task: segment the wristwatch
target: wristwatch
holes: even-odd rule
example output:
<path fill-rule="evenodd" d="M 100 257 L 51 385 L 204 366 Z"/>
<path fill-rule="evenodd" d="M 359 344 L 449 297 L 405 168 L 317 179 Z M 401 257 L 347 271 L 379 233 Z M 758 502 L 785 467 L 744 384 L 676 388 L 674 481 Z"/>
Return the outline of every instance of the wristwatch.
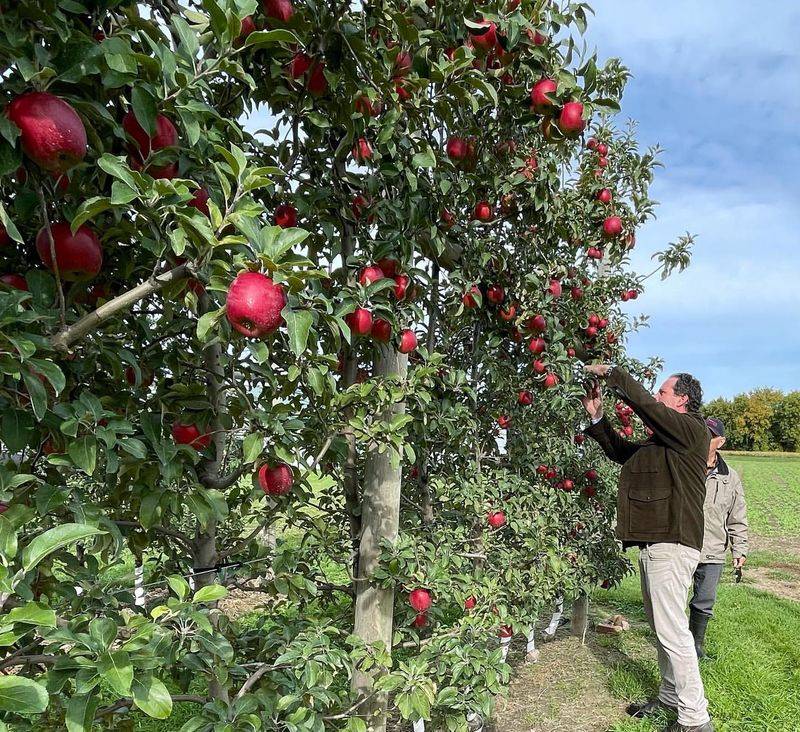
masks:
<path fill-rule="evenodd" d="M 602 378 L 607 378 L 610 374 L 614 367 L 613 363 L 610 366 L 609 364 L 605 372 L 602 376 Z"/>

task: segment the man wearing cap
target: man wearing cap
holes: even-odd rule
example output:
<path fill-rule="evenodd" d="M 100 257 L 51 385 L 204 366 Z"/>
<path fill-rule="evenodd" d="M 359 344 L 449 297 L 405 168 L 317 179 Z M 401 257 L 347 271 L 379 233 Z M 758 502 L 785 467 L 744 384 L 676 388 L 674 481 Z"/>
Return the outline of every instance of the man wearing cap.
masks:
<path fill-rule="evenodd" d="M 708 455 L 704 515 L 705 532 L 700 561 L 694 575 L 693 595 L 690 601 L 690 629 L 693 635 L 698 658 L 707 658 L 704 648 L 704 642 L 707 625 L 712 616 L 719 582 L 725 565 L 726 550 L 730 547 L 735 570 L 744 566 L 748 552 L 748 521 L 743 486 L 740 478 L 736 471 L 730 468 L 718 452 L 725 443 L 724 422 L 711 416 L 705 421 L 712 436 Z"/>
<path fill-rule="evenodd" d="M 591 420 L 585 432 L 596 441 L 610 459 L 622 465 L 618 487 L 616 532 L 624 547 L 639 546 L 639 564 L 644 610 L 656 638 L 661 684 L 657 698 L 629 705 L 627 712 L 634 717 L 652 716 L 666 709 L 677 713 L 678 720 L 662 732 L 713 732 L 696 653 L 686 614 L 686 602 L 703 543 L 705 484 L 709 451 L 710 433 L 699 411 L 702 401 L 702 390 L 698 381 L 688 373 L 674 374 L 665 380 L 654 397 L 621 367 L 603 364 L 584 366 L 587 373 L 605 382 L 619 398 L 631 407 L 651 433 L 645 442 L 630 441 L 619 435 L 604 415 L 602 393 L 598 381 L 592 384 L 582 402 Z"/>

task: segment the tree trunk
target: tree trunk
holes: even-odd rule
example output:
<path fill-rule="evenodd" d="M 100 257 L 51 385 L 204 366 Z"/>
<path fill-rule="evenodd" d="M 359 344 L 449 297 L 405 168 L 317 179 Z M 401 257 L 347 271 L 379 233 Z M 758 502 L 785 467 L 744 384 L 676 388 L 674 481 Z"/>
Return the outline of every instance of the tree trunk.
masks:
<path fill-rule="evenodd" d="M 582 593 L 573 603 L 571 625 L 571 634 L 580 638 L 583 643 L 587 629 L 588 627 L 588 605 L 589 607 L 588 596 Z"/>
<path fill-rule="evenodd" d="M 210 344 L 204 348 L 203 354 L 208 392 L 213 411 L 209 427 L 212 434 L 211 448 L 215 457 L 204 462 L 201 473 L 211 483 L 219 479 L 225 452 L 226 434 L 222 424 L 221 416 L 226 408 L 225 394 L 221 387 L 221 382 L 224 376 L 221 360 L 222 352 L 219 342 Z M 204 527 L 197 521 L 193 545 L 193 562 L 194 572 L 215 567 L 218 562 L 218 551 L 216 543 L 217 520 L 212 520 Z M 209 693 L 212 698 L 221 700 L 227 703 L 229 699 L 227 685 L 212 677 L 209 682 Z M 202 571 L 193 578 L 197 589 L 212 584 L 216 581 L 216 570 Z M 200 295 L 200 308 L 202 312 L 209 312 L 211 303 L 207 295 Z M 216 629 L 219 618 L 214 614 L 211 621 Z M 216 603 L 210 603 L 210 607 L 216 607 Z"/>
<path fill-rule="evenodd" d="M 383 589 L 371 582 L 369 578 L 377 566 L 381 540 L 385 538 L 393 542 L 397 537 L 399 526 L 401 479 L 401 466 L 393 467 L 391 451 L 378 452 L 378 445 L 372 445 L 367 453 L 365 479 L 363 489 L 359 562 L 360 573 L 357 577 L 354 633 L 368 644 L 383 642 L 390 650 L 392 641 L 394 588 Z M 388 697 L 384 692 L 371 696 L 376 676 L 383 671 L 379 668 L 373 668 L 368 673 L 354 668 L 352 687 L 357 696 L 367 699 L 359 708 L 359 713 L 366 719 L 369 732 L 385 732 Z M 405 376 L 407 369 L 407 356 L 381 345 L 376 361 L 375 371 L 377 376 Z M 401 402 L 386 409 L 379 417 L 384 422 L 405 411 L 405 403 Z"/>

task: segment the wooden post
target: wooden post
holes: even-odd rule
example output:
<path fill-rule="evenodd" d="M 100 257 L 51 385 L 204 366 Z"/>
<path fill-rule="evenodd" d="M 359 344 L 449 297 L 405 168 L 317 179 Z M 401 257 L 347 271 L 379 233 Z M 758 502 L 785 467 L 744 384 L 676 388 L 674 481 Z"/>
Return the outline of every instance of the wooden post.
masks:
<path fill-rule="evenodd" d="M 580 638 L 582 643 L 585 642 L 585 636 L 588 626 L 588 605 L 589 607 L 588 596 L 583 592 L 574 602 L 572 608 L 571 634 Z"/>
<path fill-rule="evenodd" d="M 356 590 L 354 634 L 369 644 L 382 642 L 388 650 L 392 644 L 394 589 L 380 587 L 370 581 L 370 576 L 376 568 L 382 539 L 396 540 L 399 527 L 401 480 L 401 466 L 393 467 L 391 450 L 378 451 L 378 445 L 372 444 L 367 452 L 362 504 L 361 532 Z M 388 695 L 384 693 L 372 694 L 374 681 L 383 669 L 373 668 L 366 672 L 356 668 L 353 674 L 352 688 L 364 702 L 358 709 L 358 714 L 364 718 L 369 732 L 386 732 Z M 375 375 L 405 377 L 407 369 L 407 356 L 387 346 L 381 346 L 376 357 Z M 404 401 L 384 410 L 378 417 L 382 422 L 390 422 L 394 416 L 405 411 Z"/>

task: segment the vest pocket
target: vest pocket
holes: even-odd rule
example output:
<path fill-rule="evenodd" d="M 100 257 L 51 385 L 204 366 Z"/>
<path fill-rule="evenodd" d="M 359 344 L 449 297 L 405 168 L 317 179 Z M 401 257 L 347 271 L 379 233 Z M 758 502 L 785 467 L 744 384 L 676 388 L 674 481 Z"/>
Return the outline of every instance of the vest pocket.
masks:
<path fill-rule="evenodd" d="M 629 492 L 629 531 L 636 534 L 664 534 L 670 532 L 670 508 L 672 493 L 671 485 L 664 487 L 630 487 Z"/>

